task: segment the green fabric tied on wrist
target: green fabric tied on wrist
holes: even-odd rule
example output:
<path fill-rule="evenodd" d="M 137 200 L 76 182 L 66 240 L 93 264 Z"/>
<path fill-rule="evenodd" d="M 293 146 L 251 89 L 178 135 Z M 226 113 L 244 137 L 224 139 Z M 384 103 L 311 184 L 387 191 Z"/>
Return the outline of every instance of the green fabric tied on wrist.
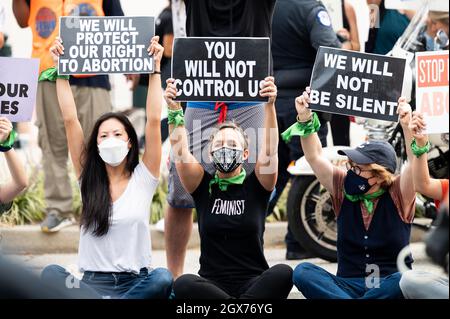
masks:
<path fill-rule="evenodd" d="M 314 133 L 318 132 L 321 126 L 319 119 L 316 113 L 314 111 L 312 114 L 312 118 L 310 121 L 302 123 L 298 122 L 294 124 L 281 134 L 282 139 L 288 144 L 291 140 L 294 135 L 295 136 L 306 137 Z"/>
<path fill-rule="evenodd" d="M 43 71 L 40 75 L 39 78 L 39 82 L 44 81 L 48 81 L 55 82 L 58 78 L 61 79 L 69 80 L 70 76 L 68 75 L 59 75 L 57 70 L 56 67 L 52 67 L 48 69 Z"/>
<path fill-rule="evenodd" d="M 17 134 L 15 131 L 16 130 L 12 130 L 9 136 L 4 142 L 0 144 L 0 147 L 3 149 L 11 149 L 13 145 L 15 142 Z"/>
<path fill-rule="evenodd" d="M 425 146 L 421 147 L 418 146 L 416 140 L 414 139 L 411 144 L 411 149 L 413 154 L 418 158 L 425 154 L 429 152 L 431 148 L 431 145 L 429 141 L 427 143 Z"/>
<path fill-rule="evenodd" d="M 184 114 L 183 109 L 173 110 L 168 109 L 168 124 L 172 124 L 176 127 L 174 128 L 184 125 L 185 121 L 184 120 Z"/>

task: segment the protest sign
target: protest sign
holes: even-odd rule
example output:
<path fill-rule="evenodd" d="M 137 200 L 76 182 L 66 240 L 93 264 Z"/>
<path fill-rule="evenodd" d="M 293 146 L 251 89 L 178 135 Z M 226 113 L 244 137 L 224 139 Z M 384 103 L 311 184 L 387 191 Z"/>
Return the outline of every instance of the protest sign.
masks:
<path fill-rule="evenodd" d="M 29 59 L 0 57 L 0 117 L 6 117 L 12 122 L 25 122 L 31 120 L 36 101 L 37 86 L 39 71 L 39 59 Z"/>
<path fill-rule="evenodd" d="M 398 121 L 398 116 L 396 112 L 398 99 L 401 97 L 405 67 L 405 60 L 381 55 L 367 54 L 357 52 L 324 47 L 320 47 L 317 54 L 311 81 L 311 109 L 331 113 L 363 117 L 389 121 Z"/>
<path fill-rule="evenodd" d="M 343 11 L 342 0 L 317 0 L 322 2 L 326 8 L 330 16 L 332 24 L 334 30 L 337 31 L 343 28 Z"/>
<path fill-rule="evenodd" d="M 429 134 L 449 132 L 449 55 L 449 51 L 434 51 L 432 52 L 422 52 L 416 54 L 416 109 L 424 115 L 427 126 L 427 133 Z"/>
<path fill-rule="evenodd" d="M 176 81 L 178 92 L 177 101 L 230 102 L 244 102 L 267 101 L 267 98 L 259 97 L 260 84 L 270 73 L 270 38 L 177 38 L 174 42 L 172 69 L 172 76 Z"/>
<path fill-rule="evenodd" d="M 62 38 L 65 51 L 59 58 L 58 68 L 59 74 L 65 75 L 82 74 L 86 75 L 93 74 L 129 73 L 152 73 L 154 69 L 154 62 L 152 57 L 148 56 L 147 49 L 155 32 L 154 17 L 61 17 L 60 28 L 60 37 Z"/>
<path fill-rule="evenodd" d="M 386 9 L 407 10 L 418 10 L 427 3 L 429 10 L 434 11 L 438 11 L 449 12 L 449 2 L 444 0 L 385 0 L 385 5 Z"/>

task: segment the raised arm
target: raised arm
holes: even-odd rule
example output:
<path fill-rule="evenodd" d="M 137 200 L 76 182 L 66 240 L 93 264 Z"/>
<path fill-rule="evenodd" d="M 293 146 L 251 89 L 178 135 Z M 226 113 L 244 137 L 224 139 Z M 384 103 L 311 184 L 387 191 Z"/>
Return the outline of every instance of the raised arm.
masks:
<path fill-rule="evenodd" d="M 160 173 L 161 157 L 162 148 L 161 141 L 161 113 L 162 107 L 161 84 L 161 61 L 164 50 L 162 46 L 158 43 L 159 37 L 157 36 L 152 39 L 151 44 L 148 50 L 149 55 L 153 55 L 155 63 L 155 73 L 151 74 L 150 73 L 146 106 L 146 110 L 147 120 L 145 130 L 145 150 L 143 156 L 143 162 L 154 177 L 158 178 Z"/>
<path fill-rule="evenodd" d="M 271 191 L 273 190 L 276 184 L 278 173 L 278 149 L 279 135 L 276 116 L 275 103 L 277 92 L 277 88 L 275 85 L 273 77 L 267 77 L 265 80 L 263 89 L 259 92 L 262 97 L 268 97 L 269 99 L 265 106 L 265 114 L 263 143 L 256 163 L 255 172 L 258 179 L 261 184 L 266 190 Z"/>
<path fill-rule="evenodd" d="M 180 112 L 182 115 L 182 109 L 180 104 L 174 101 L 176 97 L 177 91 L 174 79 L 167 79 L 167 87 L 165 93 L 165 98 L 169 108 L 169 136 L 172 147 L 172 154 L 176 167 L 179 176 L 184 188 L 190 193 L 193 193 L 199 186 L 204 175 L 204 169 L 196 159 L 189 151 L 188 139 L 183 119 L 181 122 L 182 116 L 180 115 L 177 116 L 173 115 L 175 120 L 177 119 L 178 124 L 176 125 L 170 121 L 171 114 L 176 114 L 172 112 Z"/>
<path fill-rule="evenodd" d="M 357 20 L 354 8 L 347 0 L 344 0 L 344 4 L 345 14 L 347 17 L 349 24 L 350 29 L 349 32 L 350 35 L 349 40 L 351 44 L 351 50 L 356 51 L 360 51 L 360 45 L 358 28 L 357 24 Z"/>
<path fill-rule="evenodd" d="M 428 163 L 428 155 L 425 153 L 419 157 L 413 156 L 412 167 L 415 190 L 420 193 L 430 198 L 438 200 L 442 200 L 445 194 L 442 193 L 442 188 L 440 180 L 431 178 L 429 174 Z M 427 128 L 422 114 L 414 112 L 410 125 L 409 124 L 410 133 L 415 140 L 416 144 L 419 148 L 425 147 L 428 143 L 428 136 L 422 132 Z M 411 142 L 406 146 L 410 149 Z"/>
<path fill-rule="evenodd" d="M 74 167 L 77 178 L 78 180 L 80 178 L 82 169 L 82 152 L 84 148 L 84 137 L 82 128 L 77 116 L 77 111 L 72 91 L 68 80 L 59 78 L 56 81 L 57 96 L 65 127 L 69 150 Z M 50 51 L 52 55 L 55 65 L 58 63 L 58 57 L 64 54 L 64 48 L 60 39 L 56 39 Z"/>
<path fill-rule="evenodd" d="M 409 129 L 409 125 L 411 121 L 412 111 L 410 106 L 407 102 L 405 97 L 401 97 L 398 102 L 397 112 L 399 115 L 399 121 L 403 131 L 405 139 L 407 156 L 407 162 L 403 169 L 401 173 L 400 186 L 402 197 L 405 207 L 411 202 L 415 195 L 413 172 L 412 164 L 414 155 L 413 154 L 410 147 L 413 137 Z"/>
<path fill-rule="evenodd" d="M 13 148 L 12 148 L 4 152 L 4 153 L 9 169 L 12 178 L 11 182 L 5 185 L 0 185 L 0 203 L 6 203 L 10 202 L 21 192 L 28 186 L 28 179 L 24 168 L 19 158 L 15 152 Z M 7 118 L 0 117 L 0 145 L 8 139 L 13 129 L 11 122 Z"/>
<path fill-rule="evenodd" d="M 323 156 L 322 147 L 320 140 L 317 133 L 313 133 L 306 137 L 301 137 L 301 144 L 306 159 L 313 170 L 320 183 L 332 194 L 334 195 L 333 182 L 333 171 L 334 167 L 330 161 Z M 296 99 L 296 107 L 298 115 L 297 120 L 301 123 L 306 123 L 313 120 L 313 115 L 309 107 L 310 100 L 309 96 L 310 92 L 309 86 L 304 93 Z"/>
<path fill-rule="evenodd" d="M 28 27 L 28 22 L 30 11 L 29 5 L 27 4 L 26 0 L 13 0 L 13 2 L 12 6 L 14 15 L 18 24 L 21 28 L 25 28 Z"/>

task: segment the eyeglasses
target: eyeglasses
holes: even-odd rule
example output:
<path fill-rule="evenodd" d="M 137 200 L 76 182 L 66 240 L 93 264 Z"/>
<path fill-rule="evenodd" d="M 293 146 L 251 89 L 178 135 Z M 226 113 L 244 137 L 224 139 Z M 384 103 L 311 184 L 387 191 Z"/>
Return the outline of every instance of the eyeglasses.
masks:
<path fill-rule="evenodd" d="M 346 166 L 348 170 L 352 170 L 356 175 L 359 175 L 363 172 L 370 171 L 372 170 L 365 170 L 361 169 L 361 167 L 350 162 L 348 162 L 347 161 Z"/>

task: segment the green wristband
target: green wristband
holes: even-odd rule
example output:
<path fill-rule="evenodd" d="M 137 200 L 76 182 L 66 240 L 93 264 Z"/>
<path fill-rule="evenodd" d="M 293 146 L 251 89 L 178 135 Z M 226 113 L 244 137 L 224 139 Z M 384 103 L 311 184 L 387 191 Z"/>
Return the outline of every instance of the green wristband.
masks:
<path fill-rule="evenodd" d="M 16 130 L 12 130 L 9 136 L 5 141 L 0 144 L 0 151 L 3 152 L 9 151 L 12 147 L 15 142 L 17 134 L 15 131 Z"/>
<path fill-rule="evenodd" d="M 298 122 L 294 124 L 281 134 L 282 138 L 286 143 L 290 142 L 293 136 L 307 137 L 308 136 L 319 131 L 321 124 L 317 115 L 314 111 L 312 114 L 312 119 L 307 122 L 302 123 Z"/>
<path fill-rule="evenodd" d="M 40 75 L 39 78 L 39 82 L 44 81 L 49 81 L 54 82 L 58 79 L 62 79 L 69 80 L 70 76 L 68 75 L 59 75 L 57 70 L 56 67 L 52 67 L 48 69 L 43 71 Z"/>
<path fill-rule="evenodd" d="M 184 114 L 183 109 L 173 110 L 168 109 L 168 124 L 172 124 L 176 127 L 184 125 L 185 121 L 184 120 Z"/>
<path fill-rule="evenodd" d="M 418 146 L 416 140 L 414 139 L 411 144 L 411 149 L 413 154 L 418 158 L 425 154 L 429 152 L 431 148 L 431 145 L 429 141 L 427 143 L 425 146 L 421 147 Z"/>

